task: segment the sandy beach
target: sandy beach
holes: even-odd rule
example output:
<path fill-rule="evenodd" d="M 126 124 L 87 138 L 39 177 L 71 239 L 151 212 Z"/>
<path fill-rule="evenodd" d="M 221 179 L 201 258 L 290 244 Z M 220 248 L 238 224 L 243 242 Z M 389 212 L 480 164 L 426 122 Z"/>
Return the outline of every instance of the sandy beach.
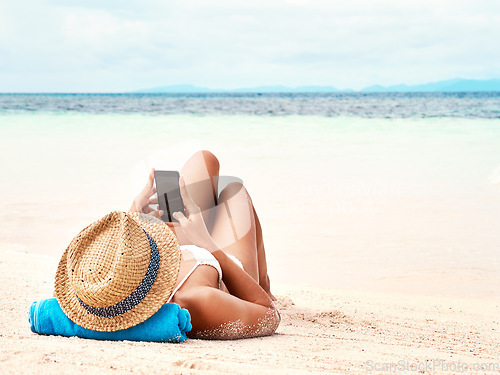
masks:
<path fill-rule="evenodd" d="M 282 317 L 281 325 L 274 336 L 232 341 L 210 341 L 189 339 L 182 344 L 130 342 L 111 342 L 36 335 L 30 331 L 28 321 L 28 307 L 32 301 L 51 296 L 57 258 L 53 257 L 2 251 L 0 255 L 1 308 L 0 313 L 0 368 L 2 374 L 93 373 L 119 374 L 132 372 L 136 374 L 218 374 L 223 373 L 254 374 L 281 373 L 294 374 L 325 373 L 381 373 L 402 371 L 400 373 L 457 373 L 458 368 L 479 366 L 499 373 L 500 329 L 500 300 L 443 297 L 278 285 L 274 287 Z M 482 372 L 479 368 L 471 373 Z"/>

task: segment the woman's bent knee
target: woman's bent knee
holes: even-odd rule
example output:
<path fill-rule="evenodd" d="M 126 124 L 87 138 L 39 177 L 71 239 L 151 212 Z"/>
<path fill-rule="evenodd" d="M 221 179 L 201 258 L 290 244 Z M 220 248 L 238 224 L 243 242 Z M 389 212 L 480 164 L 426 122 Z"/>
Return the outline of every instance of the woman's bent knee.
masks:
<path fill-rule="evenodd" d="M 223 202 L 226 201 L 234 196 L 238 194 L 245 194 L 248 199 L 250 199 L 249 195 L 242 183 L 236 182 L 232 182 L 227 185 L 221 192 L 219 198 L 219 202 Z"/>
<path fill-rule="evenodd" d="M 199 151 L 203 157 L 208 171 L 211 176 L 215 175 L 219 175 L 218 174 L 220 168 L 220 164 L 219 161 L 215 155 L 211 152 L 207 150 L 203 150 Z"/>

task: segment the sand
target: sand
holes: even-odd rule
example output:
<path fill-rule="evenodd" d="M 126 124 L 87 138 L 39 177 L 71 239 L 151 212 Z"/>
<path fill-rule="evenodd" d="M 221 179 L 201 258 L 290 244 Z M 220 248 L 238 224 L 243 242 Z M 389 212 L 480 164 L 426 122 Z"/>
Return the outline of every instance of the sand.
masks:
<path fill-rule="evenodd" d="M 3 115 L 0 142 L 0 197 L 0 373 L 196 373 L 388 373 L 377 369 L 447 373 L 465 372 L 456 364 L 493 363 L 500 372 L 500 256 L 500 173 L 498 125 L 497 120 L 441 119 L 372 119 L 302 116 L 163 116 L 30 113 Z M 73 338 L 45 337 L 30 333 L 27 310 L 32 301 L 52 296 L 53 279 L 58 258 L 72 238 L 89 223 L 114 210 L 126 210 L 143 185 L 150 168 L 177 170 L 191 153 L 200 148 L 212 150 L 221 160 L 221 174 L 241 177 L 250 192 L 263 227 L 271 279 L 283 319 L 277 333 L 271 337 L 221 342 L 190 340 L 182 344 L 102 342 Z"/>
<path fill-rule="evenodd" d="M 485 364 L 500 373 L 500 300 L 443 297 L 278 285 L 273 286 L 282 316 L 282 322 L 276 333 L 269 337 L 227 341 L 210 341 L 190 339 L 180 344 L 132 342 L 112 342 L 37 335 L 31 332 L 28 323 L 28 307 L 33 300 L 51 297 L 53 289 L 53 277 L 58 258 L 10 251 L 0 251 L 1 304 L 0 309 L 0 370 L 1 374 L 92 373 L 179 374 L 215 374 L 226 373 L 251 374 L 282 373 L 294 374 L 325 373 L 385 373 L 371 370 L 396 369 L 423 373 L 444 372 L 456 373 L 466 365 Z"/>

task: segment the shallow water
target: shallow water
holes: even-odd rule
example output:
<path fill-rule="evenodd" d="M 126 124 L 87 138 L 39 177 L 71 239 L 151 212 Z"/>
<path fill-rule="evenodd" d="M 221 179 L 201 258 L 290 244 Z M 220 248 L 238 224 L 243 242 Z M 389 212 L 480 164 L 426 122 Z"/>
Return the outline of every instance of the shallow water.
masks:
<path fill-rule="evenodd" d="M 118 113 L 96 114 L 82 112 L 8 111 L 0 114 L 0 160 L 2 174 L 0 178 L 0 248 L 58 256 L 81 228 L 111 210 L 127 210 L 132 199 L 144 184 L 149 168 L 178 169 L 190 154 L 200 148 L 212 150 L 221 160 L 221 174 L 241 176 L 252 196 L 264 228 L 272 280 L 281 283 L 303 283 L 332 287 L 385 288 L 390 284 L 412 285 L 417 280 L 426 280 L 424 293 L 440 287 L 428 282 L 438 275 L 443 295 L 468 286 L 468 295 L 499 296 L 500 281 L 500 120 L 493 119 L 439 118 L 383 118 L 303 116 L 197 115 L 128 114 Z"/>

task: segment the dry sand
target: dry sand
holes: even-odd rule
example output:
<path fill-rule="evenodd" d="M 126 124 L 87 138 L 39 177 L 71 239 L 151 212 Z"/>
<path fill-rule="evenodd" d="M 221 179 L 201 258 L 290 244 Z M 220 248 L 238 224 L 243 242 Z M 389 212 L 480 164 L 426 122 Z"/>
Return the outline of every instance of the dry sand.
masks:
<path fill-rule="evenodd" d="M 402 363 L 421 373 L 430 373 L 432 363 L 437 374 L 453 370 L 458 362 L 469 365 L 485 363 L 500 373 L 500 299 L 468 299 L 298 287 L 275 286 L 274 290 L 281 310 L 282 322 L 276 334 L 270 337 L 228 341 L 209 341 L 189 339 L 181 344 L 130 342 L 113 342 L 43 336 L 31 333 L 28 322 L 28 307 L 33 300 L 51 297 L 53 276 L 58 258 L 2 251 L 0 255 L 1 300 L 0 313 L 0 374 L 86 373 L 145 373 L 217 374 L 222 373 L 254 374 L 277 373 L 299 374 L 320 373 L 364 373 L 386 363 Z"/>

